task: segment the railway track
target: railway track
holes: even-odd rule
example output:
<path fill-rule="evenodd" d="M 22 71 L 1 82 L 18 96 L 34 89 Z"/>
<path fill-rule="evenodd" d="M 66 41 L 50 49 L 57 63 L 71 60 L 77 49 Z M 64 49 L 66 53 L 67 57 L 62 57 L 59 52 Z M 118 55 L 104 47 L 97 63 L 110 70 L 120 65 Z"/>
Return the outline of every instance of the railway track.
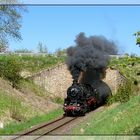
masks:
<path fill-rule="evenodd" d="M 67 117 L 63 116 L 63 117 L 57 119 L 51 122 L 43 124 L 39 126 L 37 126 L 27 131 L 20 134 L 14 138 L 10 140 L 17 140 L 21 139 L 25 136 L 31 136 L 36 135 L 35 139 L 33 140 L 36 140 L 40 138 L 45 135 L 52 134 L 53 134 L 53 131 L 57 131 L 55 130 L 59 129 L 67 124 L 68 124 L 73 121 L 77 119 L 77 117 Z"/>

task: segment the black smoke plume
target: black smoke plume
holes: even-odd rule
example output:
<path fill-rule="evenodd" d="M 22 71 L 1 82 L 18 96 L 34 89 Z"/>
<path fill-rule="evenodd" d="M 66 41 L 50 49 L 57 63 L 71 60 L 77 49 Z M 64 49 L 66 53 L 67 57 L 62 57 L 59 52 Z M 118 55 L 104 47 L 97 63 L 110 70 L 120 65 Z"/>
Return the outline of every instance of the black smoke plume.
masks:
<path fill-rule="evenodd" d="M 92 81 L 91 79 L 97 79 L 100 77 L 100 73 L 102 73 L 102 69 L 106 68 L 108 64 L 109 60 L 109 55 L 113 55 L 117 54 L 117 48 L 116 44 L 112 41 L 107 40 L 104 36 L 92 36 L 86 37 L 84 33 L 80 33 L 76 38 L 75 43 L 77 44 L 74 46 L 72 46 L 67 49 L 67 56 L 68 56 L 66 61 L 68 68 L 70 71 L 72 75 L 73 80 L 77 82 L 80 74 L 82 71 L 86 73 L 86 78 L 85 76 L 84 80 L 87 79 L 90 81 Z M 92 75 L 92 78 L 91 77 Z"/>

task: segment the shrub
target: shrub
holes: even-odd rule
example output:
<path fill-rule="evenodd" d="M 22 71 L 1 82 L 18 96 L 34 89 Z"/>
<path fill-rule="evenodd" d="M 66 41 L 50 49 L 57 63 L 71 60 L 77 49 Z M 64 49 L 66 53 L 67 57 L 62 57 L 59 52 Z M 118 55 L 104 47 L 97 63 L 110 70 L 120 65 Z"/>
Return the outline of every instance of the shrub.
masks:
<path fill-rule="evenodd" d="M 10 81 L 11 82 L 13 87 L 17 87 L 18 84 L 22 77 L 21 78 L 20 73 L 22 69 L 22 63 L 19 61 L 21 60 L 16 57 L 18 56 L 10 55 L 8 56 L 1 56 L 0 59 L 0 77 L 1 77 Z"/>
<path fill-rule="evenodd" d="M 131 93 L 132 95 L 132 91 L 131 84 L 132 86 L 131 82 L 127 81 L 129 82 L 127 82 L 120 86 L 116 94 L 108 99 L 107 104 L 111 104 L 115 102 L 119 102 L 123 103 L 129 101 L 130 97 Z"/>
<path fill-rule="evenodd" d="M 136 127 L 135 127 L 133 131 L 134 134 L 139 135 L 140 135 L 140 126 Z"/>

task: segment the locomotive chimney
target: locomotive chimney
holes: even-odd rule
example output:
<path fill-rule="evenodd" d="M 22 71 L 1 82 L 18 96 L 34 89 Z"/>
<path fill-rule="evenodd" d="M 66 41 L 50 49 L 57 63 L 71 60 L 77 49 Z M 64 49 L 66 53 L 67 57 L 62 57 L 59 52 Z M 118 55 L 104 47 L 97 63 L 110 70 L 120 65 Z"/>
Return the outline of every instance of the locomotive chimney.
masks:
<path fill-rule="evenodd" d="M 72 85 L 78 84 L 78 81 L 77 80 L 73 80 L 73 84 Z"/>
<path fill-rule="evenodd" d="M 82 80 L 85 72 L 83 71 L 81 71 L 78 79 L 78 83 L 81 83 Z"/>

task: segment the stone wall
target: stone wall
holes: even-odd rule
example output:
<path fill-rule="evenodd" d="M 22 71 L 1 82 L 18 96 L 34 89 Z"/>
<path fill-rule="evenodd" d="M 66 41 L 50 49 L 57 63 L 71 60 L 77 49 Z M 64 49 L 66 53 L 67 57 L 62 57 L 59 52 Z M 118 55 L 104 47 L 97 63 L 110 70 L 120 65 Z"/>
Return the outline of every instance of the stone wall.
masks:
<path fill-rule="evenodd" d="M 42 71 L 33 75 L 28 78 L 30 78 L 37 84 L 45 88 L 45 89 L 52 97 L 55 96 L 65 97 L 66 95 L 67 88 L 72 84 L 72 78 L 70 73 L 67 69 L 67 66 L 63 64 L 60 64 L 54 68 Z M 125 80 L 127 79 L 122 75 L 121 75 L 119 71 L 114 69 L 114 70 L 108 68 L 106 71 L 106 77 L 102 80 L 104 81 L 108 84 L 111 89 L 113 94 L 115 94 L 117 90 L 117 89 L 121 83 L 123 83 L 124 79 Z"/>
<path fill-rule="evenodd" d="M 109 67 L 106 71 L 106 77 L 102 80 L 107 83 L 111 89 L 113 94 L 114 94 L 118 91 L 117 90 L 120 86 L 121 85 L 125 82 L 127 82 L 127 78 L 122 75 L 119 71 L 120 70 L 115 69 L 111 69 Z"/>
<path fill-rule="evenodd" d="M 67 69 L 66 65 L 62 64 L 59 65 L 54 68 L 42 71 L 39 73 L 33 75 L 28 78 L 30 78 L 37 84 L 44 87 L 48 93 L 49 93 L 53 96 L 56 96 L 65 97 L 66 95 L 67 88 L 72 84 L 72 78 L 70 73 Z"/>

